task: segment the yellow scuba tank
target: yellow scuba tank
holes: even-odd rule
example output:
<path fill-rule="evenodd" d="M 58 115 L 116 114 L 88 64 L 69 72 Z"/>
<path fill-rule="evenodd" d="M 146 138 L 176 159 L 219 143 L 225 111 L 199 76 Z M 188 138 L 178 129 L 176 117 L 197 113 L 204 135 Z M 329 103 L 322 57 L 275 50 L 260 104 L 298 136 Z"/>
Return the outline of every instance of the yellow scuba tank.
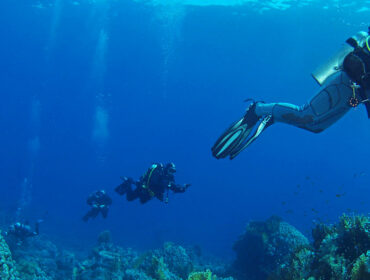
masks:
<path fill-rule="evenodd" d="M 346 56 L 354 50 L 354 47 L 347 42 L 351 40 L 356 41 L 359 46 L 363 46 L 365 44 L 369 34 L 366 32 L 361 31 L 352 37 L 348 39 L 341 49 L 330 59 L 324 64 L 319 67 L 312 73 L 312 77 L 318 82 L 321 87 L 329 77 L 338 72 L 342 70 L 343 66 L 343 62 Z"/>

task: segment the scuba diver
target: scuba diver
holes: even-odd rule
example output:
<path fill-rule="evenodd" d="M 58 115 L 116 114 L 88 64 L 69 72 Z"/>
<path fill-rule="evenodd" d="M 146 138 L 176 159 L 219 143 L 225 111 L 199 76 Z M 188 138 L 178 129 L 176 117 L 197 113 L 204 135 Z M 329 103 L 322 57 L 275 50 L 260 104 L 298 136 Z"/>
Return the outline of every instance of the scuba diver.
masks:
<path fill-rule="evenodd" d="M 219 159 L 229 157 L 234 158 L 260 136 L 260 135 L 266 128 L 275 123 L 280 122 L 288 124 L 316 133 L 322 132 L 346 114 L 350 109 L 358 106 L 363 103 L 367 109 L 368 117 L 370 117 L 370 26 L 368 32 L 360 32 L 348 39 L 340 51 L 326 64 L 316 70 L 312 75 L 321 87 L 318 93 L 307 103 L 302 106 L 298 106 L 287 103 L 267 103 L 260 101 L 255 101 L 248 99 L 250 103 L 243 117 L 234 123 L 221 135 L 212 148 L 212 153 L 215 158 Z"/>
<path fill-rule="evenodd" d="M 17 241 L 17 245 L 21 245 L 27 238 L 34 237 L 38 235 L 39 235 L 39 224 L 44 221 L 43 220 L 39 220 L 35 223 L 35 227 L 33 231 L 31 227 L 27 222 L 25 223 L 17 222 L 9 226 L 8 231 L 4 232 L 4 236 L 13 238 Z"/>
<path fill-rule="evenodd" d="M 100 190 L 90 194 L 90 195 L 87 200 L 87 204 L 91 206 L 91 209 L 84 215 L 82 219 L 86 222 L 91 218 L 96 218 L 100 212 L 102 214 L 103 218 L 106 218 L 108 214 L 109 207 L 112 203 L 112 199 L 108 196 L 104 190 Z"/>
<path fill-rule="evenodd" d="M 147 170 L 145 174 L 141 176 L 139 180 L 135 182 L 132 178 L 122 177 L 123 182 L 119 186 L 114 189 L 120 195 L 126 194 L 126 198 L 128 201 L 132 201 L 138 198 L 142 204 L 143 204 L 155 197 L 161 201 L 168 203 L 168 194 L 170 190 L 175 193 L 184 193 L 190 185 L 190 184 L 179 185 L 175 183 L 174 173 L 176 172 L 175 164 L 171 163 L 164 165 L 160 163 L 155 163 Z M 132 189 L 132 185 L 136 185 L 136 189 Z"/>

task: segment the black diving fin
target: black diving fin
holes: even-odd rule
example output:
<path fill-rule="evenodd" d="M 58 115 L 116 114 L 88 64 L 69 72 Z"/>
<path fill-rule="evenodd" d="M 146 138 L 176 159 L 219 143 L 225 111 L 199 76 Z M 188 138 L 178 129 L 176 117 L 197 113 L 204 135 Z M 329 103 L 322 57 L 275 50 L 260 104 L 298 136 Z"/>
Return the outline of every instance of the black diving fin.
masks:
<path fill-rule="evenodd" d="M 272 124 L 272 116 L 268 115 L 260 118 L 255 114 L 255 110 L 256 102 L 252 102 L 247 109 L 245 115 L 241 119 L 234 123 L 221 135 L 212 148 L 212 153 L 214 157 L 218 159 L 225 158 L 229 155 L 231 160 L 236 157 L 239 153 L 252 143 L 263 131 L 267 127 Z"/>
<path fill-rule="evenodd" d="M 256 129 L 252 135 L 247 140 L 242 143 L 241 143 L 231 151 L 230 156 L 230 158 L 231 160 L 235 158 L 241 152 L 246 148 L 259 137 L 260 134 L 269 126 L 273 123 L 272 117 L 271 115 L 267 115 L 262 118 Z"/>

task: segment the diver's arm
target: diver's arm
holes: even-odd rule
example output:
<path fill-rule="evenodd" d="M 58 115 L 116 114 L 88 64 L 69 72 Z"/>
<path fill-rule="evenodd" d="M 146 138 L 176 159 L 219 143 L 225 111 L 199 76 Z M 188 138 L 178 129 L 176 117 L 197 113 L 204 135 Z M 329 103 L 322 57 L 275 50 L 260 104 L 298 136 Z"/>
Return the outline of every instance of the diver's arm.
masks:
<path fill-rule="evenodd" d="M 91 195 L 90 195 L 87 200 L 88 201 L 86 201 L 88 205 L 92 206 L 95 202 L 96 198 L 95 200 L 95 196 Z"/>
<path fill-rule="evenodd" d="M 178 185 L 180 184 L 170 183 L 169 188 L 175 193 L 184 193 L 190 185 L 191 184 Z"/>

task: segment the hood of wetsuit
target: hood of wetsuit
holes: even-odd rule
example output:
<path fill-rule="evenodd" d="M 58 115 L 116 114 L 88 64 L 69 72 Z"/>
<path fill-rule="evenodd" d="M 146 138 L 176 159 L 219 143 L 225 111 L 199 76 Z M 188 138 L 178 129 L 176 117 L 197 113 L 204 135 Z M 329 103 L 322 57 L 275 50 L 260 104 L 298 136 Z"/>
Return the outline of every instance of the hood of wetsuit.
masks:
<path fill-rule="evenodd" d="M 175 173 L 176 171 L 176 167 L 174 163 L 170 162 L 171 163 L 166 164 L 165 168 L 166 172 L 171 173 Z"/>

